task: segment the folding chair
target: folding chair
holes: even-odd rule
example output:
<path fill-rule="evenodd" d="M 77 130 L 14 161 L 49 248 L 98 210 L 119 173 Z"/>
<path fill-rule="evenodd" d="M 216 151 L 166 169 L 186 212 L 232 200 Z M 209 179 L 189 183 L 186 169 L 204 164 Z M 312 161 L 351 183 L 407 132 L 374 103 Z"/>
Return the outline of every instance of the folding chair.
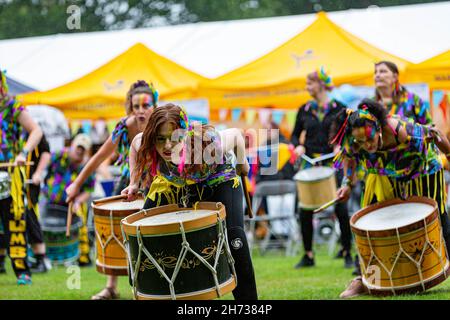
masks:
<path fill-rule="evenodd" d="M 295 216 L 296 206 L 296 194 L 297 190 L 296 183 L 290 180 L 279 180 L 275 181 L 264 181 L 256 184 L 255 191 L 253 196 L 252 209 L 255 215 L 252 219 L 246 218 L 248 229 L 250 247 L 259 246 L 261 254 L 265 254 L 267 250 L 284 248 L 287 256 L 297 254 L 300 235 L 297 220 Z M 255 234 L 256 222 L 268 222 L 267 231 L 262 240 L 256 240 Z M 267 211 L 265 216 L 259 216 L 256 214 L 264 198 L 266 198 L 267 206 Z"/>

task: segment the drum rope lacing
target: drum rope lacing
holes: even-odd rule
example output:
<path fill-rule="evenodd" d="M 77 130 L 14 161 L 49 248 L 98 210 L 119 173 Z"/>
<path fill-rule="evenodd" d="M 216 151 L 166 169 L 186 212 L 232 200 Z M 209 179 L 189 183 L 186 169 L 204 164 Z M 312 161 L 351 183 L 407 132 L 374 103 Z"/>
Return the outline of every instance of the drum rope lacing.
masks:
<path fill-rule="evenodd" d="M 99 231 L 95 230 L 95 233 L 98 239 L 101 248 L 104 261 L 103 260 L 102 268 L 104 273 L 106 273 L 105 267 L 106 265 L 106 258 L 105 253 L 106 255 L 105 249 L 111 240 L 112 242 L 113 238 L 119 244 L 122 249 L 126 252 L 126 248 L 125 247 L 115 233 L 114 228 L 113 218 L 114 218 L 113 214 L 113 210 L 110 210 L 109 218 L 111 234 L 110 235 L 107 239 L 103 245 L 103 243 L 101 237 L 98 232 Z"/>
<path fill-rule="evenodd" d="M 202 263 L 211 271 L 214 280 L 216 292 L 218 297 L 221 297 L 220 286 L 216 270 L 222 250 L 224 247 L 227 253 L 228 261 L 231 266 L 235 281 L 237 282 L 236 272 L 235 270 L 234 263 L 228 243 L 227 235 L 224 231 L 226 228 L 226 223 L 220 217 L 220 213 L 216 212 L 218 220 L 218 244 L 214 260 L 214 266 L 213 266 L 201 256 L 190 248 L 190 245 L 186 238 L 183 222 L 179 221 L 180 227 L 180 232 L 183 239 L 179 256 L 171 278 L 168 276 L 148 250 L 144 246 L 141 230 L 139 224 L 136 228 L 136 232 L 138 243 L 139 251 L 137 259 L 133 269 L 131 258 L 129 243 L 127 239 L 122 224 L 121 227 L 122 231 L 130 268 L 134 296 L 137 297 L 137 279 L 140 268 L 142 253 L 148 258 L 158 271 L 166 280 L 168 282 L 172 300 L 176 300 L 176 296 L 174 284 L 186 256 L 188 252 L 192 253 Z"/>
<path fill-rule="evenodd" d="M 385 271 L 388 274 L 391 285 L 391 290 L 394 296 L 396 294 L 392 274 L 402 253 L 417 267 L 421 285 L 424 292 L 426 290 L 423 275 L 421 264 L 422 264 L 424 255 L 426 251 L 428 246 L 436 253 L 439 258 L 442 270 L 444 270 L 444 277 L 447 278 L 447 274 L 445 270 L 445 266 L 443 264 L 443 259 L 441 254 L 442 250 L 443 242 L 443 234 L 441 229 L 440 234 L 440 244 L 439 251 L 432 245 L 428 235 L 428 226 L 425 218 L 423 219 L 425 238 L 425 242 L 418 262 L 406 252 L 403 248 L 400 235 L 399 228 L 396 228 L 396 234 L 397 240 L 400 250 L 397 255 L 392 266 L 391 270 L 389 270 L 374 252 L 372 244 L 372 240 L 368 230 L 366 230 L 366 235 L 371 253 L 368 263 L 365 266 L 364 260 L 361 256 L 359 252 L 358 253 L 363 266 L 363 270 L 367 272 L 370 267 L 373 260 L 376 260 L 381 266 Z M 446 248 L 444 245 L 444 250 L 447 257 L 448 257 L 448 253 Z M 371 288 L 367 286 L 370 295 Z"/>

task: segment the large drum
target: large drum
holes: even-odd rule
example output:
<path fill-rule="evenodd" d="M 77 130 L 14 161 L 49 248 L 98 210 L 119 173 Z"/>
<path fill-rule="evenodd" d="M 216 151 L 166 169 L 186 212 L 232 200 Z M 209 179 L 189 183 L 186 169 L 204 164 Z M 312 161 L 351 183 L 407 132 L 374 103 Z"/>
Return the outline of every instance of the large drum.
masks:
<path fill-rule="evenodd" d="M 130 261 L 131 271 L 131 281 L 136 299 L 213 299 L 221 296 L 233 290 L 236 286 L 236 278 L 234 268 L 234 264 L 227 241 L 225 221 L 225 207 L 220 203 L 204 202 L 198 204 L 196 210 L 189 208 L 180 208 L 176 205 L 169 205 L 141 211 L 122 220 L 122 227 Z"/>
<path fill-rule="evenodd" d="M 80 254 L 79 245 L 79 228 L 81 227 L 82 223 L 81 219 L 75 215 L 72 218 L 72 222 L 70 228 L 70 236 L 66 237 L 67 212 L 68 208 L 64 206 L 48 204 L 43 212 L 42 211 L 41 224 L 44 241 L 46 245 L 46 256 L 55 264 L 70 264 L 74 262 L 78 259 Z"/>
<path fill-rule="evenodd" d="M 445 280 L 448 274 L 449 266 L 445 243 L 442 234 L 438 209 L 435 201 L 424 197 L 411 197 L 406 201 L 398 199 L 391 200 L 369 206 L 355 213 L 351 219 L 351 227 L 355 235 L 355 239 L 360 259 L 363 283 L 367 286 L 371 293 L 384 295 L 419 292 L 432 287 Z"/>
<path fill-rule="evenodd" d="M 297 184 L 299 203 L 299 207 L 310 210 L 314 210 L 331 201 L 336 197 L 337 190 L 336 185 L 335 170 L 329 167 L 318 166 L 299 171 L 294 177 Z"/>
<path fill-rule="evenodd" d="M 94 220 L 96 240 L 96 254 L 97 252 L 96 265 L 97 271 L 104 274 L 113 275 L 127 275 L 128 272 L 126 251 L 123 242 L 122 233 L 120 227 L 120 221 L 124 218 L 138 211 L 144 206 L 144 199 L 139 199 L 135 201 L 129 202 L 124 201 L 125 196 L 114 196 L 93 201 L 92 205 L 94 216 Z"/>
<path fill-rule="evenodd" d="M 10 196 L 11 184 L 11 179 L 9 173 L 5 171 L 0 171 L 0 200 L 6 199 Z"/>

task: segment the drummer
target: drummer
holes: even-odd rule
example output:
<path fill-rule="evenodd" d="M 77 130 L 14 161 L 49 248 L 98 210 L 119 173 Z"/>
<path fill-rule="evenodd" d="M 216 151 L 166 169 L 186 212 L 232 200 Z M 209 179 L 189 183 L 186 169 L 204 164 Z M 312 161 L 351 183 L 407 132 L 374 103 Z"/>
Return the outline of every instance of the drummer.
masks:
<path fill-rule="evenodd" d="M 334 99 L 330 99 L 328 94 L 333 88 L 332 80 L 330 76 L 326 74 L 323 68 L 308 74 L 306 81 L 306 89 L 313 99 L 301 106 L 297 114 L 296 121 L 291 137 L 291 142 L 296 146 L 295 151 L 298 157 L 305 155 L 311 158 L 318 157 L 325 154 L 329 154 L 333 152 L 333 148 L 328 145 L 328 134 L 333 117 L 346 107 L 340 102 Z M 296 268 L 310 267 L 315 265 L 314 255 L 312 246 L 313 242 L 313 215 L 312 211 L 300 208 L 300 220 L 302 237 L 305 254 L 295 267 Z M 352 268 L 353 264 L 351 253 L 351 234 L 347 204 L 343 202 L 338 204 L 334 207 L 336 215 L 338 219 L 341 231 L 341 242 L 342 248 L 338 253 L 337 258 L 344 257 L 344 266 L 347 268 Z M 301 169 L 305 169 L 313 166 L 304 160 L 301 163 Z M 341 171 L 337 171 L 337 181 L 340 185 L 343 176 Z M 322 162 L 322 165 L 332 166 L 332 158 L 327 161 Z M 299 141 L 303 131 L 306 131 L 304 141 Z"/>
<path fill-rule="evenodd" d="M 343 110 L 337 115 L 330 132 L 331 144 L 340 146 L 341 150 L 335 159 L 335 168 L 343 168 L 345 174 L 341 188 L 336 192 L 342 202 L 348 199 L 356 179 L 355 172 L 356 166 L 361 165 L 368 174 L 365 183 L 365 188 L 362 201 L 362 207 L 379 202 L 396 198 L 401 198 L 405 199 L 411 196 L 424 196 L 435 200 L 438 204 L 445 243 L 448 251 L 450 242 L 450 230 L 449 220 L 446 209 L 446 191 L 443 167 L 439 154 L 440 149 L 449 159 L 450 155 L 450 144 L 446 137 L 438 130 L 431 126 L 426 126 L 411 122 L 389 115 L 386 109 L 381 104 L 369 99 L 365 99 L 359 105 L 357 111 Z M 358 275 L 341 295 L 342 298 L 350 298 L 367 292 L 367 288 L 363 285 L 362 278 Z"/>
<path fill-rule="evenodd" d="M 139 80 L 131 85 L 126 97 L 125 109 L 127 116 L 120 120 L 117 124 L 111 135 L 90 160 L 78 176 L 66 190 L 67 196 L 66 202 L 73 201 L 80 191 L 81 187 L 86 180 L 107 158 L 112 156 L 115 151 L 119 152 L 119 157 L 115 164 L 121 167 L 121 177 L 119 183 L 115 186 L 114 195 L 119 194 L 121 190 L 128 186 L 130 174 L 128 157 L 131 141 L 137 134 L 143 131 L 152 112 L 157 107 L 158 97 L 158 93 L 152 85 L 143 80 Z M 117 289 L 118 281 L 118 276 L 107 275 L 107 280 L 106 287 L 100 292 L 92 297 L 93 300 L 100 300 L 119 299 L 119 294 Z"/>
<path fill-rule="evenodd" d="M 25 164 L 28 153 L 37 146 L 42 137 L 42 131 L 39 127 L 33 120 L 27 111 L 15 98 L 8 95 L 8 87 L 6 81 L 6 77 L 0 70 L 0 132 L 1 136 L 0 155 L 0 163 L 12 162 L 16 165 L 13 169 L 8 169 L 11 179 L 11 195 L 4 199 L 0 199 L 0 219 L 3 224 L 4 234 L 0 236 L 0 274 L 5 272 L 4 262 L 7 250 L 12 263 L 13 268 L 19 285 L 26 285 L 31 284 L 31 273 L 27 264 L 27 249 L 26 226 L 24 202 L 25 196 L 23 192 L 24 174 L 23 168 L 17 166 Z M 24 129 L 28 134 L 28 138 L 25 143 L 21 138 L 21 134 Z M 10 226 L 17 226 L 14 231 L 10 231 Z"/>
<path fill-rule="evenodd" d="M 48 204 L 68 207 L 66 200 L 67 196 L 65 190 L 66 186 L 73 182 L 82 170 L 92 146 L 90 138 L 85 134 L 78 134 L 72 141 L 70 148 L 65 148 L 60 151 L 51 153 L 51 161 L 47 171 L 42 190 L 43 195 Z M 80 255 L 78 262 L 78 266 L 89 266 L 91 262 L 89 254 L 90 250 L 89 241 L 87 235 L 87 222 L 88 208 L 87 201 L 89 200 L 90 194 L 94 190 L 95 182 L 95 178 L 92 174 L 82 186 L 82 193 L 75 198 L 73 203 L 72 212 L 77 214 L 81 219 L 83 223 L 80 232 Z"/>
<path fill-rule="evenodd" d="M 219 134 L 213 126 L 197 125 L 192 128 L 183 109 L 176 105 L 168 104 L 156 109 L 151 116 L 143 134 L 136 137 L 133 141 L 130 153 L 130 160 L 131 178 L 130 185 L 121 193 L 129 195 L 131 200 L 138 190 L 137 177 L 141 177 L 148 168 L 150 175 L 147 179 L 152 179 L 151 185 L 144 208 L 151 208 L 168 204 L 178 204 L 184 207 L 193 206 L 199 201 L 220 202 L 224 204 L 227 212 L 226 220 L 228 239 L 235 264 L 237 279 L 237 286 L 233 291 L 234 299 L 239 300 L 257 300 L 257 293 L 255 277 L 247 239 L 244 229 L 244 217 L 242 188 L 239 178 L 239 173 L 248 174 L 249 166 L 245 156 L 245 143 L 240 131 L 236 129 L 228 129 Z M 236 167 L 231 162 L 233 148 L 237 159 Z M 183 155 L 179 158 L 176 151 L 180 147 Z M 178 163 L 171 162 L 173 154 Z M 174 136 L 181 132 L 180 138 Z M 204 157 L 211 154 L 211 159 Z M 184 137 L 194 137 L 189 139 Z"/>
<path fill-rule="evenodd" d="M 388 61 L 381 61 L 375 64 L 374 76 L 375 92 L 374 100 L 383 105 L 387 110 L 390 115 L 397 115 L 411 120 L 420 124 L 432 124 L 432 118 L 428 106 L 424 103 L 420 97 L 413 93 L 408 91 L 405 87 L 400 84 L 399 79 L 399 71 L 397 66 L 395 63 Z"/>

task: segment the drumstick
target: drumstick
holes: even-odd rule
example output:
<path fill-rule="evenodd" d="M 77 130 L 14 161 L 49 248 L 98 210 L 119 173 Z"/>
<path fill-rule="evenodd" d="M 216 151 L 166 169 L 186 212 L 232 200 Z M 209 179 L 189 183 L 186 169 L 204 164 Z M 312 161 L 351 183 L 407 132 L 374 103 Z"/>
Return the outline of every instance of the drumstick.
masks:
<path fill-rule="evenodd" d="M 72 208 L 73 202 L 69 202 L 69 204 L 67 214 L 66 234 L 66 237 L 69 237 L 70 235 L 70 230 L 72 219 Z"/>
<path fill-rule="evenodd" d="M 0 163 L 0 168 L 5 168 L 19 166 L 29 166 L 34 165 L 34 162 L 27 162 L 23 165 L 16 165 L 15 163 L 11 163 L 7 162 L 9 163 Z"/>
<path fill-rule="evenodd" d="M 252 206 L 251 202 L 247 188 L 246 181 L 246 175 L 242 174 L 241 173 L 241 177 L 243 188 L 245 198 L 248 209 L 249 217 L 252 218 L 253 218 Z"/>
<path fill-rule="evenodd" d="M 323 205 L 317 209 L 314 210 L 313 213 L 317 213 L 322 211 L 327 208 L 333 205 L 340 200 L 340 198 L 336 198 L 331 201 Z"/>
<path fill-rule="evenodd" d="M 95 203 L 93 204 L 100 204 L 106 202 L 108 202 L 114 200 L 126 199 L 127 197 L 127 195 L 115 195 L 117 196 L 113 196 L 100 199 L 92 201 Z"/>

